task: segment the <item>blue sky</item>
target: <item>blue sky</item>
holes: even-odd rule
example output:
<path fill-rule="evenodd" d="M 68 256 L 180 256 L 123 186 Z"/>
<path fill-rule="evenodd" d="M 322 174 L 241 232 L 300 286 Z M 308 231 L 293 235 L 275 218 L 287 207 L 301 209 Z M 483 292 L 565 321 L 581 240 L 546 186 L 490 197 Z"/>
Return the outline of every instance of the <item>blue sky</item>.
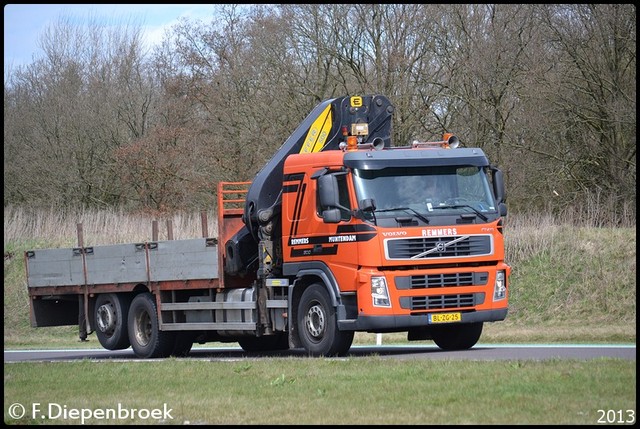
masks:
<path fill-rule="evenodd" d="M 146 41 L 152 43 L 160 41 L 165 30 L 177 22 L 180 17 L 209 21 L 214 12 L 215 4 L 84 4 L 77 5 L 68 4 L 5 4 L 4 9 L 4 68 L 17 66 L 31 63 L 34 55 L 39 56 L 42 52 L 38 45 L 38 41 L 44 30 L 62 17 L 81 23 L 87 24 L 90 18 L 98 22 L 120 23 L 124 24 L 128 23 L 138 25 L 142 28 Z"/>

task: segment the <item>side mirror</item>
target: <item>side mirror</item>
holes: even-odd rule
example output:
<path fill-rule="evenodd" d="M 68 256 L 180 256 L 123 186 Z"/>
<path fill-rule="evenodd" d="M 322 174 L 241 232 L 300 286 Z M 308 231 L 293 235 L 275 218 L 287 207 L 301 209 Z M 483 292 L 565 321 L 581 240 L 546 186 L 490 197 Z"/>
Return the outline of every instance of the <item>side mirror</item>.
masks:
<path fill-rule="evenodd" d="M 374 199 L 364 199 L 359 201 L 360 210 L 364 212 L 371 212 L 375 211 L 376 208 Z"/>
<path fill-rule="evenodd" d="M 340 211 L 337 207 L 332 209 L 325 210 L 322 212 L 322 216 L 323 222 L 328 223 L 338 223 L 342 220 Z"/>
<path fill-rule="evenodd" d="M 330 207 L 334 208 L 339 206 L 339 201 L 338 184 L 337 179 L 334 175 L 330 174 L 326 174 L 317 178 L 318 182 L 319 198 L 321 207 Z"/>
<path fill-rule="evenodd" d="M 350 209 L 340 204 L 340 191 L 336 174 L 325 174 L 317 178 L 318 194 L 319 204 L 322 211 L 322 217 L 325 223 L 335 223 L 349 219 L 353 215 Z"/>
<path fill-rule="evenodd" d="M 492 168 L 493 176 L 493 188 L 495 197 L 498 204 L 504 203 L 506 199 L 504 183 L 503 172 L 496 168 Z"/>

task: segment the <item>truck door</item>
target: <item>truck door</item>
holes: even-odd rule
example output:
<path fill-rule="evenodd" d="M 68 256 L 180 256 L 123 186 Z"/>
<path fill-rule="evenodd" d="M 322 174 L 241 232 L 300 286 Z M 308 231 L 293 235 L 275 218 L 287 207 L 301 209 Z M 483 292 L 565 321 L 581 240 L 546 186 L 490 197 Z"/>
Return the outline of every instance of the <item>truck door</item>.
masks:
<path fill-rule="evenodd" d="M 351 215 L 352 210 L 345 172 L 339 172 L 310 177 L 304 174 L 287 176 L 291 180 L 286 183 L 283 198 L 283 214 L 289 222 L 288 235 L 283 226 L 283 246 L 285 262 L 298 263 L 300 268 L 307 266 L 316 268 L 322 265 L 328 269 L 339 284 L 342 291 L 355 290 L 356 282 L 356 271 L 358 264 L 358 255 L 356 226 Z M 325 192 L 324 202 L 320 192 Z"/>

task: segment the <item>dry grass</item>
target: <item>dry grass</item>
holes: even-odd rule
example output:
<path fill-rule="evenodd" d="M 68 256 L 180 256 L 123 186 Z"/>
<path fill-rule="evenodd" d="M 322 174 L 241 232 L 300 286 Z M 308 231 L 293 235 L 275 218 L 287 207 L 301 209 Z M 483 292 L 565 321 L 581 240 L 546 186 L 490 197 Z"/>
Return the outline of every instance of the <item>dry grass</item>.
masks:
<path fill-rule="evenodd" d="M 148 241 L 153 239 L 153 221 L 157 222 L 157 240 L 168 240 L 168 223 L 172 225 L 173 239 L 197 238 L 203 236 L 203 226 L 200 213 L 177 213 L 169 217 L 157 218 L 114 210 L 85 210 L 72 212 L 61 210 L 43 210 L 33 211 L 18 207 L 4 207 L 4 243 L 32 242 L 42 243 L 49 247 L 72 246 L 77 245 L 78 230 L 77 225 L 82 224 L 84 246 Z M 217 237 L 217 216 L 211 211 L 206 213 L 208 237 Z"/>

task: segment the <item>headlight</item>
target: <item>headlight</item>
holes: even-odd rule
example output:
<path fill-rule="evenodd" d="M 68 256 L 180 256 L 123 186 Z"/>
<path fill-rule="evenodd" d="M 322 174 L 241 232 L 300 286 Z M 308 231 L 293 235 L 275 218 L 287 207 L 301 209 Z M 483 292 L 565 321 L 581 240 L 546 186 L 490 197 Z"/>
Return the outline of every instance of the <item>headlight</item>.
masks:
<path fill-rule="evenodd" d="M 497 271 L 496 276 L 494 287 L 494 293 L 493 300 L 496 301 L 501 300 L 506 298 L 506 292 L 505 271 Z"/>
<path fill-rule="evenodd" d="M 391 307 L 388 290 L 385 277 L 371 277 L 371 291 L 373 306 L 378 307 Z"/>

